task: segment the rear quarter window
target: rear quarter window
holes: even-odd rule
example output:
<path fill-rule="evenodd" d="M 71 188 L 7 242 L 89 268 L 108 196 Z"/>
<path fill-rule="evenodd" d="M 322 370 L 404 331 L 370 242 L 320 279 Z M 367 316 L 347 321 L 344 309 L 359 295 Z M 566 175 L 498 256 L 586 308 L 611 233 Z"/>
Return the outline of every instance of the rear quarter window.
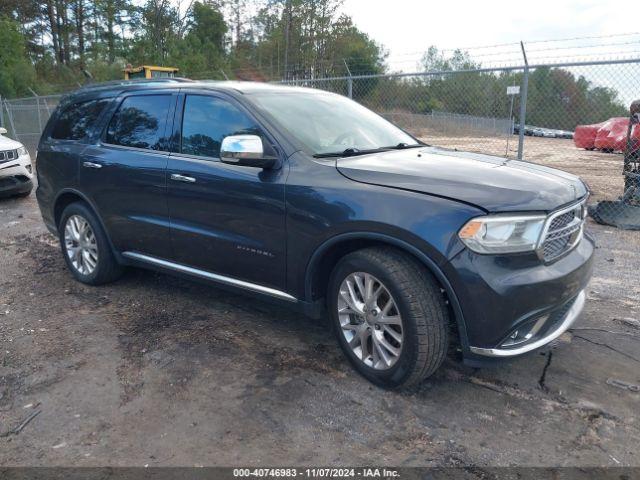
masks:
<path fill-rule="evenodd" d="M 50 136 L 54 139 L 67 140 L 78 140 L 86 137 L 91 130 L 95 125 L 101 113 L 110 101 L 110 99 L 98 99 L 88 101 L 75 103 L 64 107 L 53 125 Z"/>

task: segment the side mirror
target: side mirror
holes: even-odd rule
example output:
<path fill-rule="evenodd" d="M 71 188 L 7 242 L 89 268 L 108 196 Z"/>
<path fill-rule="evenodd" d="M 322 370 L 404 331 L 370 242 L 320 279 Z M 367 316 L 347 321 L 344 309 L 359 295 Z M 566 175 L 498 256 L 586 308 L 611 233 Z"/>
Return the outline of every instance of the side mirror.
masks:
<path fill-rule="evenodd" d="M 7 129 L 2 127 L 0 127 L 0 135 L 6 135 L 7 133 Z"/>
<path fill-rule="evenodd" d="M 267 169 L 272 168 L 275 164 L 278 158 L 265 155 L 261 138 L 256 135 L 232 135 L 223 139 L 220 151 L 220 158 L 223 163 Z"/>

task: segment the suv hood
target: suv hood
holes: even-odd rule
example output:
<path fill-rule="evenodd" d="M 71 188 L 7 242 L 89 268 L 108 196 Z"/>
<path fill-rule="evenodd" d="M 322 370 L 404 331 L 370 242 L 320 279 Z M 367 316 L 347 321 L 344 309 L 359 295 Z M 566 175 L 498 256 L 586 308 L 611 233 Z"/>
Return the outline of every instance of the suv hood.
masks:
<path fill-rule="evenodd" d="M 432 147 L 426 147 L 341 158 L 337 159 L 337 168 L 346 177 L 359 182 L 425 193 L 460 201 L 477 206 L 491 212 L 528 211 L 543 211 L 548 212 L 582 197 L 587 193 L 587 188 L 578 177 L 562 171 L 526 162 L 479 154 L 455 151 Z"/>
<path fill-rule="evenodd" d="M 20 142 L 11 139 L 2 135 L 0 135 L 0 151 L 17 149 L 23 146 Z"/>

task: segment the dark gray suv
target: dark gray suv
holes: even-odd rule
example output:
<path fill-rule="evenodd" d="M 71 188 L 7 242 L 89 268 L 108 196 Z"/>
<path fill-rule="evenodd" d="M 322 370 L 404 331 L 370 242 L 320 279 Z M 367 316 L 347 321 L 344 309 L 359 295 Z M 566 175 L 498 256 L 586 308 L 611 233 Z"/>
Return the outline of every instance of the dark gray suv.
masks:
<path fill-rule="evenodd" d="M 74 278 L 93 286 L 115 280 L 125 266 L 139 266 L 206 280 L 285 302 L 316 318 L 330 317 L 340 345 L 357 370 L 373 382 L 390 388 L 418 383 L 439 368 L 452 342 L 459 346 L 466 361 L 476 364 L 490 359 L 520 355 L 545 345 L 567 330 L 582 310 L 592 266 L 593 242 L 583 231 L 588 191 L 583 182 L 574 175 L 524 162 L 429 147 L 359 104 L 340 96 L 316 90 L 251 83 L 168 81 L 111 84 L 82 89 L 66 98 L 51 118 L 40 140 L 37 158 L 37 197 L 46 226 L 59 237 L 63 255 Z"/>

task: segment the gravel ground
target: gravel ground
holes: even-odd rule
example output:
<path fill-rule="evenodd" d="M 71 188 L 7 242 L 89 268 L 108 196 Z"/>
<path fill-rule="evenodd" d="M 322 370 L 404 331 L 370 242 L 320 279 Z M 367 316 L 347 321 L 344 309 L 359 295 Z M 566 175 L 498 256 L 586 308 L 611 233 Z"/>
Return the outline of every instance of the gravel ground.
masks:
<path fill-rule="evenodd" d="M 470 369 L 451 357 L 441 370 L 419 388 L 405 393 L 386 392 L 371 385 L 350 369 L 325 325 L 274 305 L 165 275 L 133 269 L 112 286 L 88 287 L 75 282 L 65 268 L 56 240 L 44 229 L 33 197 L 0 200 L 0 465 L 60 466 L 325 465 L 484 466 L 640 466 L 640 393 L 608 385 L 609 378 L 640 385 L 640 234 L 589 224 L 599 246 L 587 306 L 575 329 L 563 335 L 554 347 L 489 369 Z"/>

